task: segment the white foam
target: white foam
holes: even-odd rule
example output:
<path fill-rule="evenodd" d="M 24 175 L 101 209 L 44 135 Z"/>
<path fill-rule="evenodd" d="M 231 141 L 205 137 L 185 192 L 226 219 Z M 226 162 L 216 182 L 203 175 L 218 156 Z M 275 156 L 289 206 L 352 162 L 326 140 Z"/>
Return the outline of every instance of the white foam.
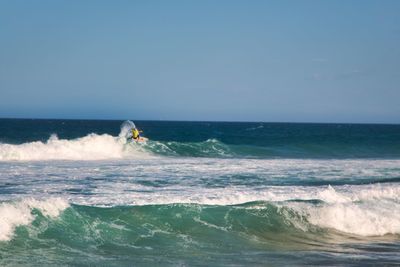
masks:
<path fill-rule="evenodd" d="M 26 143 L 18 145 L 4 144 L 0 144 L 0 161 L 7 161 L 11 160 L 18 161 L 55 160 L 93 160 L 120 159 L 126 157 L 132 158 L 133 157 L 142 158 L 148 156 L 145 152 L 135 149 L 135 145 L 128 145 L 125 138 L 114 137 L 107 134 L 100 135 L 94 134 L 90 134 L 84 137 L 71 140 L 59 139 L 56 135 L 52 135 L 45 143 L 39 141 L 35 142 Z"/>
<path fill-rule="evenodd" d="M 67 202 L 59 198 L 49 198 L 51 199 L 43 200 L 27 199 L 16 202 L 8 203 L 0 203 L 0 241 L 6 241 L 10 240 L 13 236 L 16 226 L 27 225 L 33 221 L 35 217 L 31 212 L 34 208 L 39 210 L 43 215 L 51 217 L 56 217 L 64 210 L 70 205 Z"/>
<path fill-rule="evenodd" d="M 324 189 L 316 190 L 317 189 L 310 190 L 310 197 L 314 194 L 314 198 L 325 202 L 317 205 L 307 203 L 289 203 L 287 205 L 308 218 L 310 223 L 323 228 L 331 228 L 346 233 L 364 236 L 380 236 L 388 234 L 400 234 L 400 186 L 394 184 L 384 185 L 374 184 L 376 185 L 356 186 L 343 186 L 335 188 L 330 186 Z"/>
<path fill-rule="evenodd" d="M 400 205 L 396 203 L 392 202 L 378 201 L 380 202 L 347 203 L 331 204 L 319 206 L 313 206 L 303 207 L 307 213 L 308 219 L 311 223 L 324 228 L 332 228 L 342 232 L 364 236 L 379 236 L 387 234 L 400 234 Z"/>

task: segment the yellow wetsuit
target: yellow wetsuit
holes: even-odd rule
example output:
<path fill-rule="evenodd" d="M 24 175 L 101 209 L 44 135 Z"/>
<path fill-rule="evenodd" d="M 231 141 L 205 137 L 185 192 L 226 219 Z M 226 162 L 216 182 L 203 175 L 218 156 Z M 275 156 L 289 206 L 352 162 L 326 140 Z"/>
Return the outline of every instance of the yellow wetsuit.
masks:
<path fill-rule="evenodd" d="M 136 129 L 132 129 L 132 138 L 134 139 L 138 139 L 139 137 L 139 131 Z"/>

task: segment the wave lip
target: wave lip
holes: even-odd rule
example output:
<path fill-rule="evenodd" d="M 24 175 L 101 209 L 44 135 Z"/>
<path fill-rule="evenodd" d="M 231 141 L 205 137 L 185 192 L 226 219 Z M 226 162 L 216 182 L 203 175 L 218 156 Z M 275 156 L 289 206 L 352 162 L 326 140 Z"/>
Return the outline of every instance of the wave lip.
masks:
<path fill-rule="evenodd" d="M 35 209 L 39 210 L 42 214 L 51 218 L 55 218 L 64 210 L 70 205 L 67 202 L 60 198 L 51 198 L 46 200 L 26 199 L 17 202 L 5 203 L 0 204 L 0 241 L 9 241 L 13 236 L 16 226 L 27 225 L 35 219 L 35 215 L 32 214 L 32 210 Z"/>

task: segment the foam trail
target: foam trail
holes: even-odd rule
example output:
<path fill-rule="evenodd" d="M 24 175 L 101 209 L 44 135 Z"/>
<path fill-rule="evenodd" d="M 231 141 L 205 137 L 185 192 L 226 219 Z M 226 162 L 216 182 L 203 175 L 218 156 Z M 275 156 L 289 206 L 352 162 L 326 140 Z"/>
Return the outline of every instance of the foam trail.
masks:
<path fill-rule="evenodd" d="M 49 198 L 51 199 L 43 200 L 27 199 L 12 203 L 4 203 L 0 204 L 0 241 L 8 241 L 13 237 L 14 233 L 16 227 L 22 225 L 27 225 L 32 222 L 36 217 L 31 213 L 32 209 L 37 209 L 44 215 L 52 218 L 56 217 L 64 210 L 69 207 L 69 204 L 65 201 L 59 198 Z"/>

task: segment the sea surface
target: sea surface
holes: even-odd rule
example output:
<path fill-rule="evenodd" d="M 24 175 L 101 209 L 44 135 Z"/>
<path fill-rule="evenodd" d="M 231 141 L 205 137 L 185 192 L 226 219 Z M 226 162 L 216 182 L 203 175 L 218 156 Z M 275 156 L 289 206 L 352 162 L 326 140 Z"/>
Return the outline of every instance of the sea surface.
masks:
<path fill-rule="evenodd" d="M 66 120 L 30 120 L 0 119 L 0 266 L 400 266 L 400 125 L 265 123 L 133 121 L 148 139 L 147 144 L 127 141 L 128 129 L 124 121 Z"/>

